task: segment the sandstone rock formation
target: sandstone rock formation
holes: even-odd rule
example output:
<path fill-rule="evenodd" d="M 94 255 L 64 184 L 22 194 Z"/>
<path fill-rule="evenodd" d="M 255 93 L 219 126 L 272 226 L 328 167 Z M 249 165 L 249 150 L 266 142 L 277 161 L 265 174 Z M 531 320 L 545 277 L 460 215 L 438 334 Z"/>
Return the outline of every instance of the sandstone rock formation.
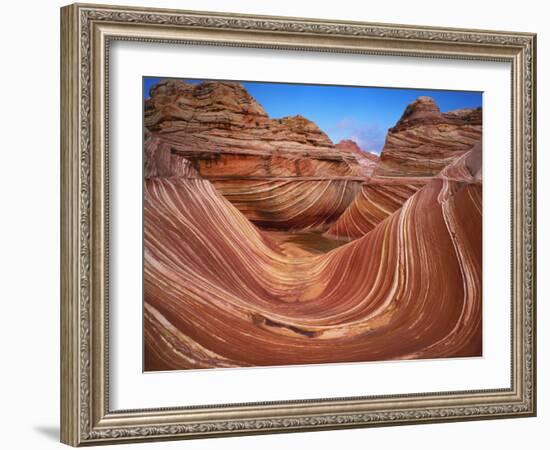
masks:
<path fill-rule="evenodd" d="M 407 107 L 401 118 L 394 127 L 389 130 L 375 175 L 379 177 L 400 177 L 404 176 L 427 177 L 435 175 L 454 160 L 469 150 L 481 139 L 482 127 L 482 115 L 480 109 L 463 109 L 442 114 L 431 97 L 419 97 Z"/>
<path fill-rule="evenodd" d="M 482 355 L 482 197 L 481 110 L 460 110 L 442 114 L 432 101 L 422 97 L 409 106 L 395 127 L 390 130 L 380 159 L 363 152 L 352 140 L 334 144 L 315 124 L 300 116 L 272 120 L 239 83 L 206 82 L 196 85 L 169 79 L 156 85 L 145 103 L 144 194 L 144 366 L 146 371 L 370 361 Z"/>
<path fill-rule="evenodd" d="M 356 159 L 358 163 L 363 169 L 363 174 L 369 178 L 372 174 L 372 173 L 377 165 L 379 158 L 377 154 L 366 151 L 364 151 L 358 146 L 356 142 L 350 139 L 346 139 L 339 142 L 334 147 L 344 153 L 349 153 L 353 155 Z"/>
<path fill-rule="evenodd" d="M 177 80 L 165 80 L 151 89 L 150 98 L 145 101 L 145 127 L 150 136 L 146 141 L 146 176 L 169 175 L 182 177 L 182 167 L 192 167 L 194 175 L 210 180 L 221 193 L 238 207 L 249 219 L 266 228 L 325 228 L 342 213 L 351 202 L 372 170 L 371 164 L 349 152 L 343 152 L 336 148 L 326 134 L 312 122 L 301 116 L 272 119 L 238 82 L 206 82 L 196 85 Z"/>
<path fill-rule="evenodd" d="M 356 239 L 371 231 L 383 220 L 403 205 L 410 197 L 427 183 L 428 179 L 424 178 L 395 177 L 390 179 L 372 178 L 364 184 L 350 205 L 335 222 L 331 225 L 326 234 L 337 238 Z"/>
<path fill-rule="evenodd" d="M 330 226 L 327 235 L 343 238 L 357 238 L 372 230 L 378 223 L 401 206 L 413 194 L 444 168 L 469 151 L 473 146 L 481 145 L 482 117 L 481 109 L 464 109 L 442 113 L 430 97 L 421 97 L 408 105 L 398 123 L 389 130 L 379 161 L 369 181 L 363 185 L 361 191 L 340 218 Z"/>
<path fill-rule="evenodd" d="M 449 176 L 443 172 L 415 194 L 401 207 L 361 238 L 327 253 L 288 257 L 275 241 L 254 226 L 205 179 L 150 178 L 145 184 L 145 317 L 145 370 L 302 364 L 481 355 L 481 185 L 473 157 L 461 159 Z"/>

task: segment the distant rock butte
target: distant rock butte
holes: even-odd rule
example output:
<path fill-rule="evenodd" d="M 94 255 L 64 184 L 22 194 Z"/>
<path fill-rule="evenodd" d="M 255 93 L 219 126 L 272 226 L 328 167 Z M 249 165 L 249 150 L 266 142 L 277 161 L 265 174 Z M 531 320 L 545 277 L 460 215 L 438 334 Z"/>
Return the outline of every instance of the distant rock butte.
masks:
<path fill-rule="evenodd" d="M 429 97 L 420 97 L 407 106 L 401 118 L 393 128 L 389 129 L 384 147 L 381 153 L 380 161 L 373 176 L 382 177 L 430 177 L 438 173 L 455 159 L 465 153 L 481 139 L 482 127 L 482 113 L 480 108 L 474 109 L 463 109 L 445 113 L 441 113 L 434 101 Z"/>
<path fill-rule="evenodd" d="M 357 238 L 371 231 L 379 223 L 403 205 L 403 203 L 444 169 L 463 157 L 474 147 L 478 149 L 471 155 L 481 155 L 482 116 L 481 108 L 473 109 L 463 109 L 442 113 L 431 97 L 420 97 L 406 107 L 402 116 L 395 126 L 389 130 L 379 161 L 370 178 L 362 187 L 360 192 L 339 219 L 331 225 L 327 232 L 327 236 L 351 239 Z M 481 180 L 481 172 L 477 175 Z"/>
<path fill-rule="evenodd" d="M 358 163 L 362 166 L 364 170 L 364 174 L 370 177 L 372 173 L 376 167 L 380 157 L 376 154 L 367 151 L 363 151 L 356 142 L 350 139 L 346 139 L 339 142 L 334 147 L 342 152 L 352 154 L 356 159 Z"/>
<path fill-rule="evenodd" d="M 374 153 L 368 151 L 362 150 L 359 146 L 354 140 L 350 139 L 343 139 L 334 146 L 341 151 L 352 153 L 362 156 L 372 161 L 378 161 L 378 156 Z"/>

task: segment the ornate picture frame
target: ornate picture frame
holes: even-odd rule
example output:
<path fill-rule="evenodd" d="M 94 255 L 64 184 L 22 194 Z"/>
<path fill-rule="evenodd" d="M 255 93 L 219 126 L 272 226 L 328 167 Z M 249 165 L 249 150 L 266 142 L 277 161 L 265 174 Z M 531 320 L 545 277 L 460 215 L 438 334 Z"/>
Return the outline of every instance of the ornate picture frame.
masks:
<path fill-rule="evenodd" d="M 61 8 L 61 408 L 61 441 L 73 446 L 169 439 L 178 439 L 390 425 L 534 416 L 536 412 L 536 266 L 536 157 L 536 94 L 536 35 L 529 33 L 440 28 L 233 14 L 75 4 Z M 364 54 L 478 61 L 503 61 L 511 64 L 512 131 L 511 236 L 511 385 L 507 388 L 444 392 L 411 393 L 395 395 L 266 402 L 225 404 L 204 406 L 130 410 L 114 410 L 110 407 L 109 366 L 109 213 L 109 113 L 108 106 L 110 45 L 116 41 L 153 42 L 171 44 L 197 43 L 216 46 Z"/>

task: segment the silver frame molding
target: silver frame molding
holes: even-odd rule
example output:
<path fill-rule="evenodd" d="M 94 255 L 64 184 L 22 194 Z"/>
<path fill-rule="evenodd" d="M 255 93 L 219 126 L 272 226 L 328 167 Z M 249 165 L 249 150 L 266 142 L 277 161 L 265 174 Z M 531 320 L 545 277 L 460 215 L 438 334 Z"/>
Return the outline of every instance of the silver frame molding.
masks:
<path fill-rule="evenodd" d="M 426 27 L 218 13 L 75 4 L 61 8 L 61 403 L 61 441 L 74 446 L 141 441 L 319 430 L 343 428 L 531 416 L 536 414 L 536 338 L 535 334 L 536 186 L 535 136 L 536 34 L 527 33 Z M 507 61 L 512 66 L 512 221 L 511 228 L 512 250 L 512 326 L 511 387 L 506 389 L 309 400 L 147 410 L 113 411 L 109 408 L 108 367 L 108 194 L 108 90 L 109 44 L 114 40 L 210 45 L 460 59 Z"/>

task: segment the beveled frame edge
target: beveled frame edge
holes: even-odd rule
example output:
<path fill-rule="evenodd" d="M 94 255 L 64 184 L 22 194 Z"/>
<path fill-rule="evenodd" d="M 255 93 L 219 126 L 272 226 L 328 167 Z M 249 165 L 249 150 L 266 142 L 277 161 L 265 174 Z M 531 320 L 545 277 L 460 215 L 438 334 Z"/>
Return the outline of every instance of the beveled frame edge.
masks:
<path fill-rule="evenodd" d="M 378 24 L 280 17 L 75 4 L 61 9 L 61 441 L 74 446 L 134 441 L 284 432 L 509 417 L 532 416 L 536 414 L 535 270 L 536 221 L 535 200 L 535 134 L 536 34 Z M 510 389 L 433 394 L 417 394 L 382 397 L 268 403 L 211 407 L 129 411 L 109 411 L 108 404 L 106 268 L 106 152 L 106 50 L 111 39 L 176 42 L 190 42 L 271 48 L 311 49 L 329 51 L 508 61 L 512 63 L 513 199 L 512 385 Z"/>

